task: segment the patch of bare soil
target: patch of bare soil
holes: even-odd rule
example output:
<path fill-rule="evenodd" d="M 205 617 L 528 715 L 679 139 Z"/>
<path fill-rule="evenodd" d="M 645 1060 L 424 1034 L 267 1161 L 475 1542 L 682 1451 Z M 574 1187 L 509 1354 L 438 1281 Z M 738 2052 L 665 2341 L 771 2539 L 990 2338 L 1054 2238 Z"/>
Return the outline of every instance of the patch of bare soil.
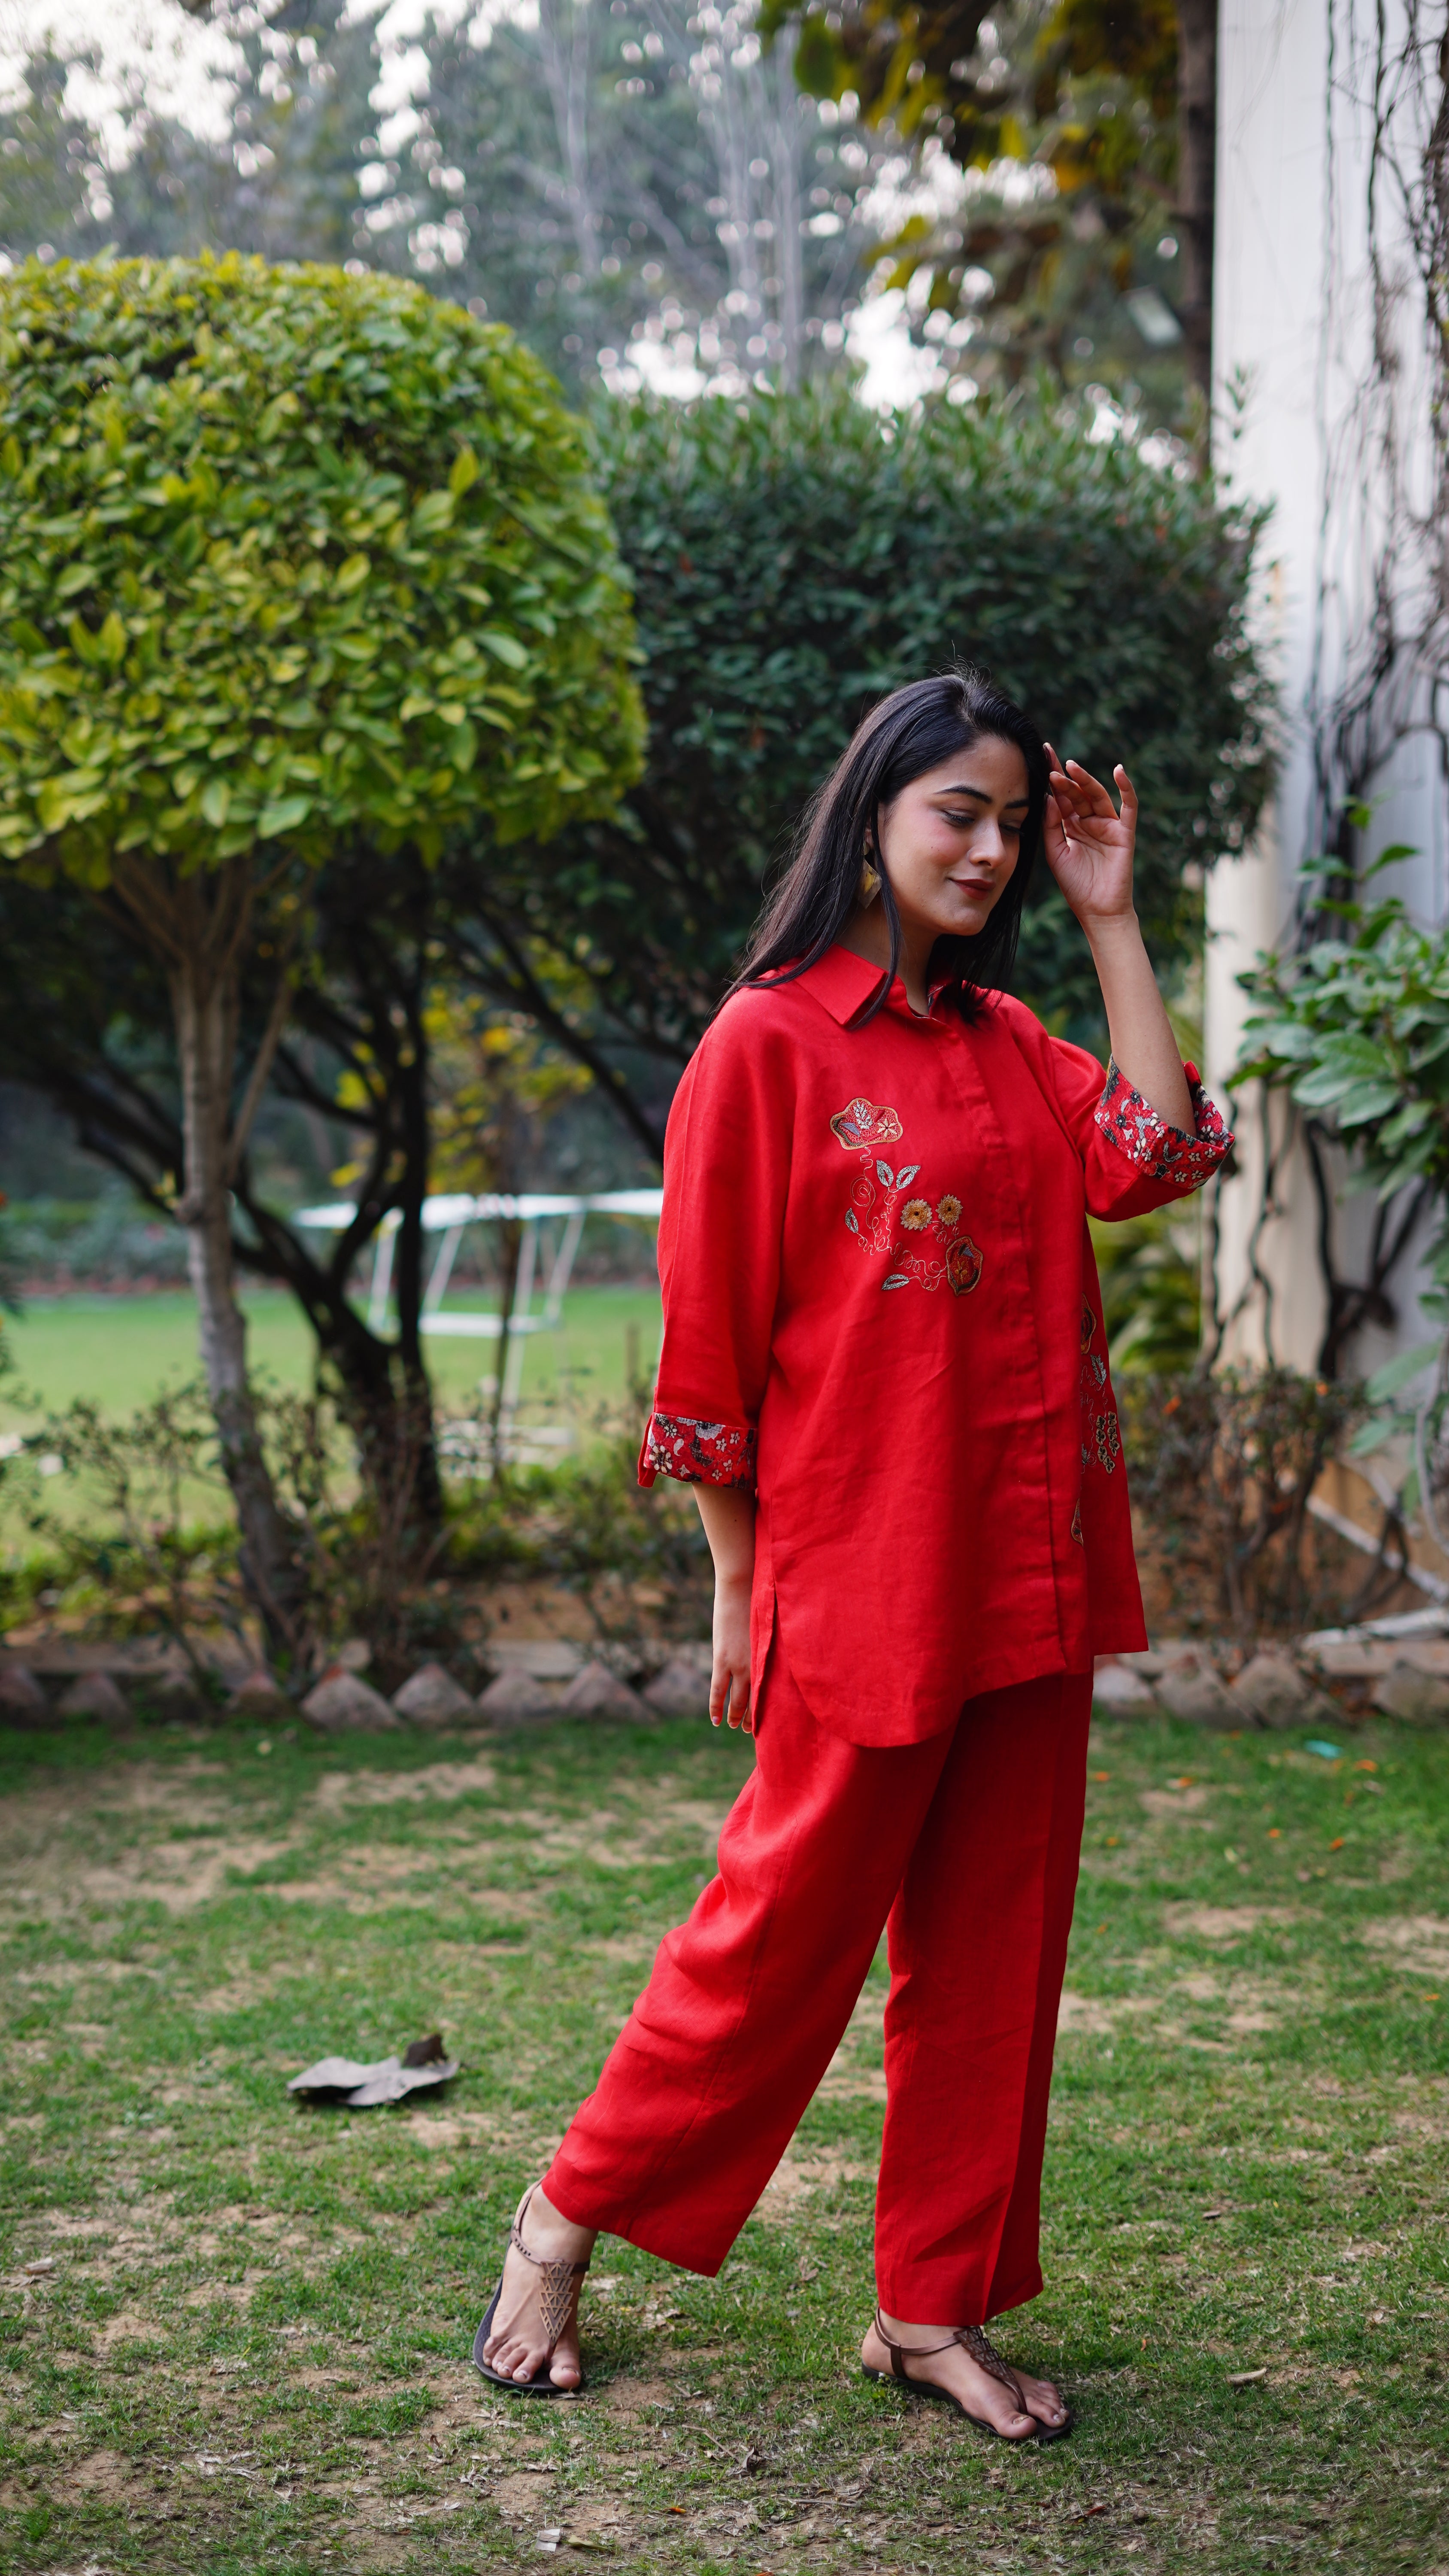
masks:
<path fill-rule="evenodd" d="M 1449 1919 L 1431 1914 L 1388 1918 L 1364 1925 L 1359 1937 L 1372 1948 L 1397 1953 L 1403 1965 L 1412 1971 L 1437 1977 L 1449 1978 Z"/>
<path fill-rule="evenodd" d="M 290 1846 L 286 1840 L 263 1837 L 157 1840 L 121 1853 L 113 1863 L 78 1864 L 71 1856 L 49 1863 L 56 1873 L 50 1884 L 36 1887 L 34 1862 L 29 1865 L 23 1901 L 54 1921 L 83 1906 L 158 1903 L 174 1916 L 215 1900 L 233 1872 L 245 1877 L 280 1858 Z"/>
<path fill-rule="evenodd" d="M 84 1813 L 101 1811 L 109 1818 L 128 1812 L 164 1823 L 170 1819 L 197 1827 L 223 1825 L 232 1811 L 225 1787 L 225 1773 L 217 1763 L 197 1757 L 163 1765 L 143 1762 L 113 1766 L 94 1780 L 37 1784 L 7 1805 L 0 1851 L 10 1851 L 33 1827 L 72 1823 Z"/>
<path fill-rule="evenodd" d="M 1177 1815 L 1201 1813 L 1215 1793 L 1211 1786 L 1199 1784 L 1180 1788 L 1150 1789 L 1139 1792 L 1139 1802 L 1144 1811 L 1155 1820 L 1169 1819 Z"/>
<path fill-rule="evenodd" d="M 93 2340 L 97 2351 L 109 2354 L 119 2345 L 128 2342 L 152 2342 L 162 2331 L 156 2320 L 137 2311 L 123 2310 L 95 2330 Z"/>
<path fill-rule="evenodd" d="M 1110 1998 L 1086 1997 L 1064 1986 L 1059 2005 L 1057 2027 L 1058 2035 L 1109 2036 L 1123 2018 L 1138 2018 L 1160 2011 L 1160 2000 L 1154 1997 L 1140 1996 Z"/>
<path fill-rule="evenodd" d="M 639 2417 L 648 2409 L 674 2405 L 677 2395 L 676 2385 L 668 2378 L 622 2370 L 610 2380 L 599 2401 L 609 2413 L 629 2419 Z"/>
<path fill-rule="evenodd" d="M 1067 1987 L 1063 1990 L 1058 2017 L 1058 2036 L 1109 2037 L 1124 2023 L 1152 2021 L 1152 2037 L 1166 2045 L 1215 2048 L 1223 2044 L 1191 2029 L 1173 2009 L 1174 1998 L 1220 2017 L 1223 2030 L 1245 2037 L 1277 2027 L 1285 1995 L 1278 1981 L 1197 1970 L 1172 1979 L 1166 1994 L 1103 1998 L 1085 1996 Z"/>
<path fill-rule="evenodd" d="M 1170 1903 L 1163 1908 L 1164 1926 L 1173 1938 L 1191 1937 L 1210 1941 L 1233 1941 L 1247 1936 L 1265 1925 L 1291 1925 L 1310 1910 L 1268 1905 L 1215 1906 L 1189 1903 Z"/>
<path fill-rule="evenodd" d="M 619 1964 L 643 1968 L 651 1963 L 658 1945 L 653 1934 L 631 1934 L 580 1940 L 574 1946 L 578 1955 L 597 1958 Z"/>
<path fill-rule="evenodd" d="M 335 1814 L 349 1809 L 451 1801 L 470 1795 L 491 1792 L 497 1785 L 496 1765 L 485 1756 L 470 1759 L 437 1763 L 406 1773 L 331 1772 L 321 1775 L 308 1804 L 325 1814 Z"/>
<path fill-rule="evenodd" d="M 105 2502 L 132 2502 L 137 2486 L 137 2473 L 133 2462 L 107 2449 L 99 2449 L 67 2464 L 67 2478 L 94 2499 Z"/>
<path fill-rule="evenodd" d="M 68 1959 L 43 1963 L 32 1969 L 13 1971 L 13 1983 L 19 1988 L 68 1987 L 88 1980 L 118 1985 L 132 1978 L 160 1979 L 161 1971 L 137 1961 L 92 1958 L 83 1960 Z"/>
<path fill-rule="evenodd" d="M 886 2100 L 886 2087 L 883 2066 L 859 2062 L 863 2042 L 873 2057 L 879 2046 L 886 2000 L 885 1989 L 869 1985 L 858 1999 L 841 2040 L 818 2090 L 821 2099 Z"/>
<path fill-rule="evenodd" d="M 523 2114 L 510 2119 L 481 2111 L 424 2111 L 419 2108 L 396 2115 L 412 2143 L 429 2153 L 461 2146 L 496 2146 L 505 2142 L 515 2146 L 526 2133 Z"/>
<path fill-rule="evenodd" d="M 849 2159 L 842 2150 L 831 2148 L 806 2149 L 791 2144 L 757 2204 L 753 2215 L 766 2224 L 786 2225 L 795 2217 L 804 2201 L 846 2183 L 874 2180 L 874 2168 Z"/>

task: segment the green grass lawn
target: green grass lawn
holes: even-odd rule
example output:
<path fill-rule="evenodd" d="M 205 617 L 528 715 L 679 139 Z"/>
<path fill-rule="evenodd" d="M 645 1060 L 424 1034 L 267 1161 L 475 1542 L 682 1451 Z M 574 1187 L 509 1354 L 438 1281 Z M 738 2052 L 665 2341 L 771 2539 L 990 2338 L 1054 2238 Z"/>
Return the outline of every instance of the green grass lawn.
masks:
<path fill-rule="evenodd" d="M 583 2304 L 587 2395 L 548 2408 L 495 2397 L 466 2362 L 518 2190 L 539 2169 L 645 1975 L 654 1944 L 699 1887 L 749 1747 L 693 1727 L 337 1746 L 188 1731 L 2 1740 L 0 1886 L 7 1977 L 0 2315 L 0 2564 L 22 2570 L 164 2571 L 164 2576 L 519 2570 L 539 2564 L 539 2532 L 629 2570 L 975 2570 L 1440 2571 L 1449 2557 L 1443 2442 L 1449 2271 L 1448 1741 L 1365 1727 L 1332 1766 L 1288 1738 L 1210 1738 L 1164 1722 L 1099 1724 L 1047 2169 L 1046 2296 L 1001 2331 L 1009 2353 L 1060 2375 L 1079 2417 L 1068 2444 L 1020 2454 L 857 2374 L 857 2342 L 871 2309 L 870 2208 L 881 2117 L 880 1971 L 771 2191 L 715 2283 L 605 2243 Z M 448 2095 L 397 2113 L 302 2110 L 284 2080 L 324 2048 L 378 2055 L 438 2026 L 466 2067 Z"/>
<path fill-rule="evenodd" d="M 0 1424 L 20 1424 L 28 1418 L 16 1398 L 33 1391 L 43 1407 L 60 1408 L 80 1396 L 96 1401 L 112 1417 L 126 1416 L 166 1387 L 198 1375 L 196 1306 L 188 1292 L 134 1296 L 72 1295 L 29 1302 L 19 1317 L 4 1319 L 3 1340 L 14 1366 L 0 1402 Z M 647 1371 L 657 1351 L 660 1309 L 657 1293 L 603 1285 L 576 1289 L 564 1301 L 564 1332 L 530 1336 L 525 1356 L 523 1410 L 533 1413 L 565 1404 L 568 1377 L 584 1419 L 600 1404 L 617 1401 L 625 1386 L 627 1337 L 633 1327 L 640 1362 Z M 296 1302 L 281 1292 L 257 1291 L 246 1295 L 250 1366 L 259 1380 L 297 1389 L 311 1384 L 316 1346 Z M 433 1337 L 426 1348 L 440 1407 L 463 1411 L 475 1400 L 479 1378 L 493 1372 L 496 1349 L 487 1341 Z M 448 1310 L 489 1304 L 482 1292 L 445 1300 Z"/>

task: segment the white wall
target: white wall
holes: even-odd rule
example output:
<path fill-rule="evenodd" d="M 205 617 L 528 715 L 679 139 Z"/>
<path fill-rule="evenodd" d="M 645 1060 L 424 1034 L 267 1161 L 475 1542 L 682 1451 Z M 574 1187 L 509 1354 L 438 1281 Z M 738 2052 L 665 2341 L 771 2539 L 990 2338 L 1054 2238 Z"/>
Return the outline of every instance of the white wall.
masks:
<path fill-rule="evenodd" d="M 1210 877 L 1205 1052 L 1211 1082 L 1222 1088 L 1237 1058 L 1246 1004 L 1235 975 L 1291 933 L 1298 865 L 1322 846 L 1342 781 L 1325 777 L 1323 714 L 1368 650 L 1386 532 L 1403 530 L 1405 501 L 1427 511 L 1432 484 L 1422 297 L 1390 174 L 1378 184 L 1379 269 L 1373 274 L 1368 217 L 1375 64 L 1375 0 L 1223 0 L 1220 28 L 1218 223 L 1215 289 L 1215 462 L 1236 493 L 1274 506 L 1265 548 L 1259 627 L 1282 686 L 1286 718 L 1278 788 L 1252 854 L 1219 864 Z M 1262 1104 L 1239 1094 L 1242 1175 L 1219 1189 L 1219 1301 L 1234 1316 L 1227 1356 L 1315 1365 L 1324 1319 L 1316 1194 L 1301 1146 L 1288 1157 L 1264 1219 Z M 1364 854 L 1407 840 L 1423 855 L 1380 879 L 1424 919 L 1441 919 L 1449 902 L 1449 811 L 1435 740 L 1421 732 L 1374 768 L 1369 793 L 1376 807 Z M 1396 1279 L 1397 1326 L 1365 1332 L 1351 1356 L 1369 1369 L 1397 1345 L 1423 1339 L 1410 1271 Z M 1337 1268 L 1357 1276 L 1375 1208 L 1361 1191 L 1336 1207 Z M 1412 623 L 1424 560 L 1419 540 L 1401 544 L 1393 578 L 1404 616 Z M 1418 142 L 1418 92 L 1399 84 L 1395 152 L 1410 163 Z M 1373 361 L 1376 295 L 1380 329 L 1399 359 L 1398 390 L 1386 399 Z M 1404 680 L 1398 702 L 1410 721 L 1429 712 Z M 1399 492 L 1386 466 L 1386 429 L 1399 439 Z M 1398 0 L 1388 0 L 1391 44 Z"/>

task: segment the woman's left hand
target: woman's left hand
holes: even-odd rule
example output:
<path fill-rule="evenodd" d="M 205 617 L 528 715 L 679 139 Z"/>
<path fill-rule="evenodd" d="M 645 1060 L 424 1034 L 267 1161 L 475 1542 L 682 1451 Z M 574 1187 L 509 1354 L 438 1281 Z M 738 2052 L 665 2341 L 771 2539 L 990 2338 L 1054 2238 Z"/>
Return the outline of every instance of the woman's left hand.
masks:
<path fill-rule="evenodd" d="M 1062 766 L 1049 743 L 1046 748 L 1052 774 L 1043 827 L 1048 864 L 1074 915 L 1086 926 L 1090 921 L 1129 917 L 1133 914 L 1133 862 L 1138 805 L 1134 789 L 1124 768 L 1119 763 L 1112 773 L 1121 797 L 1120 813 L 1106 788 L 1074 760 Z"/>

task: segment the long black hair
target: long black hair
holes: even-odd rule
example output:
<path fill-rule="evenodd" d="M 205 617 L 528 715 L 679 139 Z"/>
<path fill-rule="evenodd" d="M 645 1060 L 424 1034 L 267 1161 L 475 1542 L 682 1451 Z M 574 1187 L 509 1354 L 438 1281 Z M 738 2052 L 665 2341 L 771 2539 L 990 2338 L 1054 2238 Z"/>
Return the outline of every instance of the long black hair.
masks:
<path fill-rule="evenodd" d="M 984 737 L 1011 742 L 1022 752 L 1027 770 L 1028 808 L 1015 867 L 981 932 L 972 937 L 942 936 L 931 953 L 930 981 L 947 985 L 945 998 L 967 1019 L 974 1018 L 980 991 L 1003 986 L 1015 958 L 1025 893 L 1042 830 L 1049 772 L 1042 740 L 1030 718 L 981 671 L 967 666 L 907 685 L 885 698 L 863 719 L 836 766 L 806 809 L 793 852 L 755 927 L 736 986 L 791 980 L 816 963 L 840 936 L 859 900 L 861 872 L 868 849 L 875 856 L 891 943 L 890 964 L 877 990 L 850 1022 L 858 1026 L 882 1008 L 901 961 L 901 923 L 887 872 L 879 862 L 881 813 L 908 784 Z"/>

